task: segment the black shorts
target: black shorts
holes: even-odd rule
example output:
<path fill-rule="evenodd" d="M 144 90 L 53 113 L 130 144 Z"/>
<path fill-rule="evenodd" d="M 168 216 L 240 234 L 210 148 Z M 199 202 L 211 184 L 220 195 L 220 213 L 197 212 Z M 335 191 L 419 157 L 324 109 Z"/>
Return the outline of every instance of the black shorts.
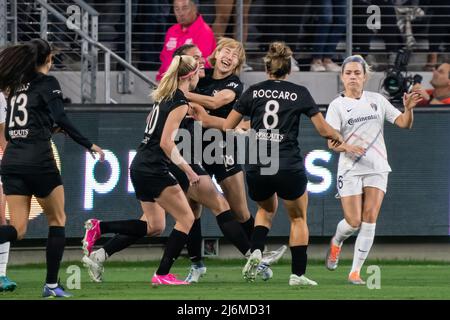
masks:
<path fill-rule="evenodd" d="M 136 197 L 139 200 L 145 202 L 155 202 L 155 198 L 158 198 L 164 189 L 168 187 L 173 186 L 178 184 L 177 180 L 170 173 L 162 175 L 151 175 L 141 172 L 130 170 L 130 178 L 134 188 Z"/>
<path fill-rule="evenodd" d="M 213 164 L 207 164 L 203 163 L 203 166 L 207 173 L 212 177 L 214 176 L 218 183 L 222 182 L 223 180 L 240 172 L 243 171 L 242 166 L 236 163 L 237 158 L 235 153 L 235 155 L 228 155 L 223 158 L 223 163 Z"/>
<path fill-rule="evenodd" d="M 1 178 L 3 185 L 3 191 L 5 195 L 14 195 L 35 196 L 39 198 L 44 198 L 48 196 L 56 187 L 63 184 L 60 174 L 55 172 L 55 173 L 27 174 L 5 174 L 1 176 Z"/>
<path fill-rule="evenodd" d="M 246 177 L 248 188 L 249 197 L 255 201 L 261 201 L 266 200 L 272 196 L 275 192 L 281 198 L 285 200 L 294 200 L 303 195 L 306 190 L 308 181 L 305 172 L 302 170 L 280 170 L 276 175 L 262 175 L 257 171 L 249 171 L 246 173 Z"/>
<path fill-rule="evenodd" d="M 173 175 L 180 185 L 184 192 L 188 192 L 187 191 L 190 185 L 189 180 L 186 174 L 176 165 L 172 163 L 169 166 L 169 170 Z M 207 175 L 209 174 L 204 170 L 202 166 L 198 164 L 192 164 L 190 165 L 193 170 L 198 176 Z"/>

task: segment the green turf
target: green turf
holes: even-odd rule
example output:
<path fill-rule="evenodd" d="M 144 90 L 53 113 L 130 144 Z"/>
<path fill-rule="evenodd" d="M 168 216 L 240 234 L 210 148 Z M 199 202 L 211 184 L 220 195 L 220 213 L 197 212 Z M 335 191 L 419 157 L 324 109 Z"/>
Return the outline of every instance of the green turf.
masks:
<path fill-rule="evenodd" d="M 90 282 L 86 270 L 78 263 L 73 263 L 81 267 L 81 290 L 71 290 L 75 299 L 161 299 L 165 300 L 178 299 L 262 299 L 280 300 L 295 299 L 450 299 L 450 264 L 421 261 L 367 261 L 366 266 L 378 264 L 381 271 L 381 289 L 369 289 L 365 286 L 354 286 L 347 283 L 346 279 L 350 266 L 349 261 L 344 261 L 336 271 L 332 272 L 326 270 L 321 262 L 313 261 L 308 265 L 307 275 L 319 283 L 319 287 L 309 288 L 289 287 L 290 262 L 284 260 L 272 267 L 275 276 L 267 283 L 259 279 L 253 283 L 246 283 L 241 276 L 242 261 L 207 260 L 208 272 L 200 283 L 189 286 L 172 287 L 162 286 L 154 288 L 150 283 L 151 276 L 157 265 L 157 261 L 132 263 L 112 262 L 106 265 L 105 282 L 100 284 Z M 13 266 L 9 268 L 9 277 L 19 283 L 15 292 L 0 293 L 0 299 L 39 299 L 46 268 L 42 265 L 30 265 L 28 266 Z M 183 276 L 187 274 L 189 263 L 187 259 L 180 259 L 175 265 L 172 271 Z M 69 264 L 63 264 L 61 276 L 64 284 L 68 276 L 65 272 Z M 369 277 L 364 267 L 363 278 Z"/>

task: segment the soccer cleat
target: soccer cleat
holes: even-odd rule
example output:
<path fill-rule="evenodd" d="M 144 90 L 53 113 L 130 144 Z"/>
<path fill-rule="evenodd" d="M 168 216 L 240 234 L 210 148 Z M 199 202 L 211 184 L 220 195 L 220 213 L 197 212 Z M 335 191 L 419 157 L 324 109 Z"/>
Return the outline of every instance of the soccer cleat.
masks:
<path fill-rule="evenodd" d="M 257 268 L 256 270 L 256 274 L 260 276 L 262 280 L 267 281 L 273 277 L 273 272 L 270 267 L 270 266 L 262 262 Z"/>
<path fill-rule="evenodd" d="M 47 286 L 46 284 L 44 287 L 42 297 L 45 298 L 67 298 L 72 297 L 72 294 L 65 292 L 65 290 L 59 283 L 57 287 L 52 289 Z"/>
<path fill-rule="evenodd" d="M 17 284 L 9 279 L 7 276 L 1 276 L 0 279 L 0 292 L 7 291 L 14 291 L 17 286 Z"/>
<path fill-rule="evenodd" d="M 355 271 L 350 273 L 348 279 L 349 282 L 355 285 L 364 285 L 367 283 L 361 279 L 359 272 Z"/>
<path fill-rule="evenodd" d="M 270 265 L 274 264 L 279 261 L 286 251 L 288 246 L 284 245 L 277 249 L 278 250 L 264 252 L 262 255 L 261 264 Z"/>
<path fill-rule="evenodd" d="M 197 283 L 202 276 L 206 274 L 207 269 L 205 266 L 201 267 L 200 267 L 196 265 L 191 265 L 191 267 L 188 275 L 185 281 L 189 283 Z"/>
<path fill-rule="evenodd" d="M 191 283 L 181 280 L 177 279 L 175 275 L 170 273 L 166 275 L 158 275 L 155 273 L 152 278 L 152 285 L 188 285 Z"/>
<path fill-rule="evenodd" d="M 83 256 L 82 260 L 83 264 L 88 270 L 89 277 L 90 277 L 93 282 L 95 282 L 99 283 L 103 282 L 103 278 L 104 268 L 102 263 L 95 258 L 95 253 L 97 252 L 93 252 L 89 257 L 87 256 Z"/>
<path fill-rule="evenodd" d="M 338 266 L 339 256 L 341 251 L 341 247 L 334 245 L 333 240 L 331 240 L 330 246 L 327 252 L 326 259 L 326 268 L 331 271 L 332 271 L 336 270 Z"/>
<path fill-rule="evenodd" d="M 309 279 L 305 276 L 304 275 L 300 276 L 293 274 L 290 275 L 289 284 L 291 286 L 317 286 L 318 284 L 318 283 L 314 281 Z"/>
<path fill-rule="evenodd" d="M 256 272 L 257 268 L 260 265 L 262 258 L 261 250 L 257 249 L 256 250 L 252 252 L 247 261 L 247 262 L 242 271 L 242 274 L 245 280 L 250 281 L 254 281 L 256 276 Z"/>
<path fill-rule="evenodd" d="M 90 219 L 85 222 L 85 228 L 86 230 L 85 235 L 82 241 L 83 249 L 85 255 L 88 256 L 91 254 L 93 246 L 94 246 L 96 241 L 100 238 L 101 234 L 100 227 L 100 220 L 94 219 Z"/>

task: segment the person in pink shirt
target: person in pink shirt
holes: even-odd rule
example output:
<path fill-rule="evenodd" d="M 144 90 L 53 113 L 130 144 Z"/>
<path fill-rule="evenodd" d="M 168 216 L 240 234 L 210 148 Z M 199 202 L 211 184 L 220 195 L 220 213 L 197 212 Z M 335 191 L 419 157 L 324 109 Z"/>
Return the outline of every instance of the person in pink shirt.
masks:
<path fill-rule="evenodd" d="M 214 50 L 216 46 L 215 38 L 213 31 L 198 12 L 197 7 L 193 0 L 173 0 L 174 12 L 178 23 L 169 28 L 166 34 L 163 48 L 160 55 L 161 64 L 155 80 L 160 81 L 171 62 L 173 53 L 178 48 L 185 44 L 195 44 L 200 50 L 204 57 L 208 57 Z M 207 63 L 205 67 L 210 67 Z"/>

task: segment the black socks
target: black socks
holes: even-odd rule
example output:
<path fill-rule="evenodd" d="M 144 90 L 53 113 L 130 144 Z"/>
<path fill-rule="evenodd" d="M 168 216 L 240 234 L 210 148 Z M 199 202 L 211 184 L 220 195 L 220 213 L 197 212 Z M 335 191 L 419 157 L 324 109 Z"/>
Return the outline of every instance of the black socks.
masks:
<path fill-rule="evenodd" d="M 226 239 L 232 243 L 244 256 L 250 248 L 250 243 L 249 239 L 246 234 L 239 222 L 235 220 L 235 217 L 229 209 L 216 217 L 219 226 L 222 232 Z"/>
<path fill-rule="evenodd" d="M 4 225 L 0 226 L 0 244 L 2 244 L 6 242 L 11 242 L 17 240 L 17 231 L 14 226 L 8 225 Z"/>
<path fill-rule="evenodd" d="M 292 274 L 294 274 L 298 276 L 302 276 L 306 273 L 307 259 L 307 245 L 301 245 L 303 246 L 298 246 L 290 247 L 292 258 Z"/>
<path fill-rule="evenodd" d="M 134 220 L 111 221 L 100 221 L 100 229 L 102 234 L 108 233 L 112 233 L 142 237 L 147 236 L 147 222 L 141 220 L 133 219 Z"/>
<path fill-rule="evenodd" d="M 190 260 L 194 263 L 201 261 L 202 258 L 201 247 L 202 238 L 201 221 L 199 217 L 198 219 L 194 220 L 194 222 L 188 236 L 187 245 L 187 249 Z"/>
<path fill-rule="evenodd" d="M 49 284 L 54 284 L 58 282 L 58 275 L 61 261 L 63 256 L 65 245 L 65 227 L 54 226 L 50 226 L 49 229 L 47 244 L 46 253 L 47 270 L 46 283 Z"/>
<path fill-rule="evenodd" d="M 177 259 L 186 243 L 188 236 L 187 234 L 177 230 L 173 229 L 168 239 L 164 252 L 163 257 L 160 263 L 159 267 L 156 272 L 157 275 L 167 275 L 176 259 Z"/>
<path fill-rule="evenodd" d="M 262 253 L 264 250 L 265 245 L 267 236 L 269 232 L 268 228 L 264 226 L 255 226 L 251 240 L 252 245 L 251 250 L 252 252 L 256 250 L 257 249 L 261 250 Z"/>

